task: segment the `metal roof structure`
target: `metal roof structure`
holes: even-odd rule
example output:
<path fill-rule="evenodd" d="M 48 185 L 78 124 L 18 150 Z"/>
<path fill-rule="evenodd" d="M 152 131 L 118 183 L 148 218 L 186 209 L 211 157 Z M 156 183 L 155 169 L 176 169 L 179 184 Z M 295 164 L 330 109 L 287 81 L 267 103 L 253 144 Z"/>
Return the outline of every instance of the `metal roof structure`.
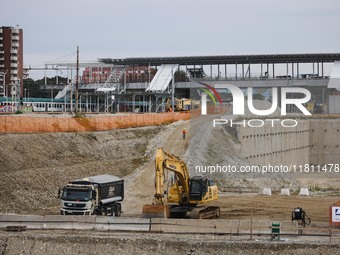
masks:
<path fill-rule="evenodd" d="M 106 64 L 122 65 L 135 66 L 144 66 L 148 65 L 155 66 L 163 64 L 195 65 L 206 65 L 229 64 L 244 64 L 285 63 L 310 63 L 333 62 L 340 59 L 340 53 L 314 53 L 310 54 L 279 54 L 257 55 L 233 55 L 211 56 L 194 56 L 172 57 L 153 57 L 131 58 L 118 59 L 106 58 L 101 58 L 97 60 L 100 62 Z"/>
<path fill-rule="evenodd" d="M 45 62 L 44 65 L 47 66 L 53 66 L 57 71 L 58 67 L 63 67 L 76 68 L 77 64 L 76 62 L 65 62 L 61 61 L 59 62 Z M 83 68 L 92 66 L 95 67 L 103 67 L 112 66 L 105 63 L 96 61 L 85 61 L 79 63 L 79 67 Z M 36 69 L 34 68 L 28 68 L 29 70 L 32 69 Z M 42 69 L 44 68 L 39 68 Z"/>

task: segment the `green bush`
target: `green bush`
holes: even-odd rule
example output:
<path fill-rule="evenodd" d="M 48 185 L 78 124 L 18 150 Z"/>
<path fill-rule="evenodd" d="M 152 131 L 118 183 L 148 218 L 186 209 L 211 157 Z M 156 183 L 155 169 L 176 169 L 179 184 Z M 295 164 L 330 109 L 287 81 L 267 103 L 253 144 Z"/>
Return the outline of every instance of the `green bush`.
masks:
<path fill-rule="evenodd" d="M 23 114 L 23 111 L 22 110 L 18 110 L 14 113 L 17 114 Z"/>

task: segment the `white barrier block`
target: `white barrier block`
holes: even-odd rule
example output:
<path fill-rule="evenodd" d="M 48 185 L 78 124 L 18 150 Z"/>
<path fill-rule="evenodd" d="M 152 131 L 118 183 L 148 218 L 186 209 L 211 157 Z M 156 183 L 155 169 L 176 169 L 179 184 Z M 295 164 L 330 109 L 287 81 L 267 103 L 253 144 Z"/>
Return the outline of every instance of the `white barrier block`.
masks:
<path fill-rule="evenodd" d="M 263 189 L 261 193 L 263 195 L 267 195 L 271 196 L 272 195 L 271 188 L 263 188 Z"/>
<path fill-rule="evenodd" d="M 281 195 L 288 196 L 290 196 L 290 190 L 288 188 L 284 188 L 282 189 L 281 190 Z"/>
<path fill-rule="evenodd" d="M 309 196 L 309 193 L 308 188 L 301 188 L 300 191 L 299 195 L 302 196 Z"/>

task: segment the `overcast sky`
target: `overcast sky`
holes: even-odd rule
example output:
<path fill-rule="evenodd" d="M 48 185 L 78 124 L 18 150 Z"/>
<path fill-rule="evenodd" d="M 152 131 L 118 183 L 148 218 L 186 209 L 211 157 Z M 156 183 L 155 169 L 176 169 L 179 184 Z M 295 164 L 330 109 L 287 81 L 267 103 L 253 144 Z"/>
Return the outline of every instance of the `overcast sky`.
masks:
<path fill-rule="evenodd" d="M 80 46 L 80 61 L 95 60 L 99 58 L 113 58 L 167 56 L 259 54 L 292 53 L 315 53 L 340 52 L 340 33 L 338 29 L 340 22 L 340 1 L 336 0 L 193 0 L 96 0 L 60 0 L 56 1 L 36 0 L 2 0 L 0 6 L 0 26 L 18 26 L 24 30 L 24 65 L 35 67 L 42 66 L 44 62 L 55 60 L 67 60 L 63 56 L 72 56 L 68 61 L 75 61 L 76 45 Z"/>

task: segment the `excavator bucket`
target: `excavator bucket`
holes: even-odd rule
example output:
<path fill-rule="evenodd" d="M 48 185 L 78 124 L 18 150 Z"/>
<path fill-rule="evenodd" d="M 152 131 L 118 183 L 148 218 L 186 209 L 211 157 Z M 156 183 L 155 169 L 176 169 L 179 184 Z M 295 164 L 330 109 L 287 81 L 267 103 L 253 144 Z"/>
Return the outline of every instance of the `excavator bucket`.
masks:
<path fill-rule="evenodd" d="M 168 205 L 160 204 L 144 204 L 142 212 L 144 217 L 151 218 L 169 218 L 169 207 Z"/>

